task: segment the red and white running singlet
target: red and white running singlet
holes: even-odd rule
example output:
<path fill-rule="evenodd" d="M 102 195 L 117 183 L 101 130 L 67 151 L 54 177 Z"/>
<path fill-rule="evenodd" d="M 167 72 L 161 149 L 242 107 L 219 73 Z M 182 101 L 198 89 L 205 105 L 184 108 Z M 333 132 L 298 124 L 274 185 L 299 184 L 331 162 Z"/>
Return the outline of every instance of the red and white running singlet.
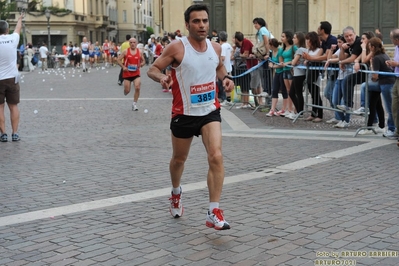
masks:
<path fill-rule="evenodd" d="M 172 116 L 180 114 L 192 116 L 203 116 L 208 114 L 220 107 L 220 105 L 217 99 L 216 76 L 216 69 L 219 64 L 219 58 L 214 49 L 210 41 L 206 38 L 207 48 L 205 52 L 199 52 L 193 49 L 186 36 L 179 40 L 183 43 L 184 49 L 184 55 L 182 61 L 179 66 L 172 68 L 172 77 L 173 81 L 172 90 L 173 95 Z"/>
<path fill-rule="evenodd" d="M 131 53 L 131 49 L 129 48 L 126 50 L 127 52 L 125 59 L 124 64 L 127 68 L 127 71 L 123 71 L 123 78 L 125 78 L 139 76 L 140 74 L 141 55 L 139 49 L 136 49 L 136 53 L 134 54 Z"/>

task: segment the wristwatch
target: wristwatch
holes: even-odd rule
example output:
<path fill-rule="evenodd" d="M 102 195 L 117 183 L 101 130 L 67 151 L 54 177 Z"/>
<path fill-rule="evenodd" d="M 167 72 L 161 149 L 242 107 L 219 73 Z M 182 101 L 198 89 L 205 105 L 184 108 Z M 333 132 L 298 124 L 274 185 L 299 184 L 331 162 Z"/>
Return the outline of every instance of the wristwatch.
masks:
<path fill-rule="evenodd" d="M 233 78 L 231 76 L 227 75 L 225 76 L 224 76 L 222 80 L 225 80 L 227 78 L 231 80 L 233 80 Z"/>

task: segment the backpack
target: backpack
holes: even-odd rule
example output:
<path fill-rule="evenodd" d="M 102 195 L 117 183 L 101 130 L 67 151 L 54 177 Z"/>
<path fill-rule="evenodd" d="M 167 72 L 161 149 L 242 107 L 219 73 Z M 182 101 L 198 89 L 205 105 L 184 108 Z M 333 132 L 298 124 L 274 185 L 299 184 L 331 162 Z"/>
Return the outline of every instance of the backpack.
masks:
<path fill-rule="evenodd" d="M 36 54 L 32 57 L 31 62 L 34 66 L 35 65 L 38 63 L 38 59 L 36 55 Z"/>

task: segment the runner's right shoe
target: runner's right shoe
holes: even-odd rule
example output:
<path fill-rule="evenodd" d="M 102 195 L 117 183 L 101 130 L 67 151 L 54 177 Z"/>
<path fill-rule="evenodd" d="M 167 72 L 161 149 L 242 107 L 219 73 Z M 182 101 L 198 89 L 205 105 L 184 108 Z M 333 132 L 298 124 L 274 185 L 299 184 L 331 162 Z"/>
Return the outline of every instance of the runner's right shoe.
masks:
<path fill-rule="evenodd" d="M 169 198 L 170 202 L 170 211 L 171 215 L 175 218 L 178 218 L 182 216 L 184 209 L 182 203 L 182 190 L 180 190 L 180 194 L 176 195 L 172 193 L 171 192 L 171 197 Z"/>
<path fill-rule="evenodd" d="M 222 210 L 218 208 L 214 208 L 211 214 L 208 210 L 206 221 L 206 226 L 218 230 L 225 230 L 230 229 L 230 226 L 227 221 L 225 221 Z"/>

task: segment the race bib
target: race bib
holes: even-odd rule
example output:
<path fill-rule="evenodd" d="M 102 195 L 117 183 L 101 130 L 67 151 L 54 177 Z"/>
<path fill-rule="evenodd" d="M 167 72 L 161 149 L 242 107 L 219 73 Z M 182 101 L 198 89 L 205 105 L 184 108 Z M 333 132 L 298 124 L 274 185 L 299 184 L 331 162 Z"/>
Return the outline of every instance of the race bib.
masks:
<path fill-rule="evenodd" d="M 137 65 L 132 65 L 130 64 L 127 66 L 129 72 L 130 71 L 136 71 L 137 69 Z"/>
<path fill-rule="evenodd" d="M 191 106 L 194 107 L 200 107 L 210 105 L 214 103 L 215 101 L 215 83 L 213 82 L 209 82 L 209 83 L 197 85 L 194 85 L 190 87 L 190 92 Z"/>

